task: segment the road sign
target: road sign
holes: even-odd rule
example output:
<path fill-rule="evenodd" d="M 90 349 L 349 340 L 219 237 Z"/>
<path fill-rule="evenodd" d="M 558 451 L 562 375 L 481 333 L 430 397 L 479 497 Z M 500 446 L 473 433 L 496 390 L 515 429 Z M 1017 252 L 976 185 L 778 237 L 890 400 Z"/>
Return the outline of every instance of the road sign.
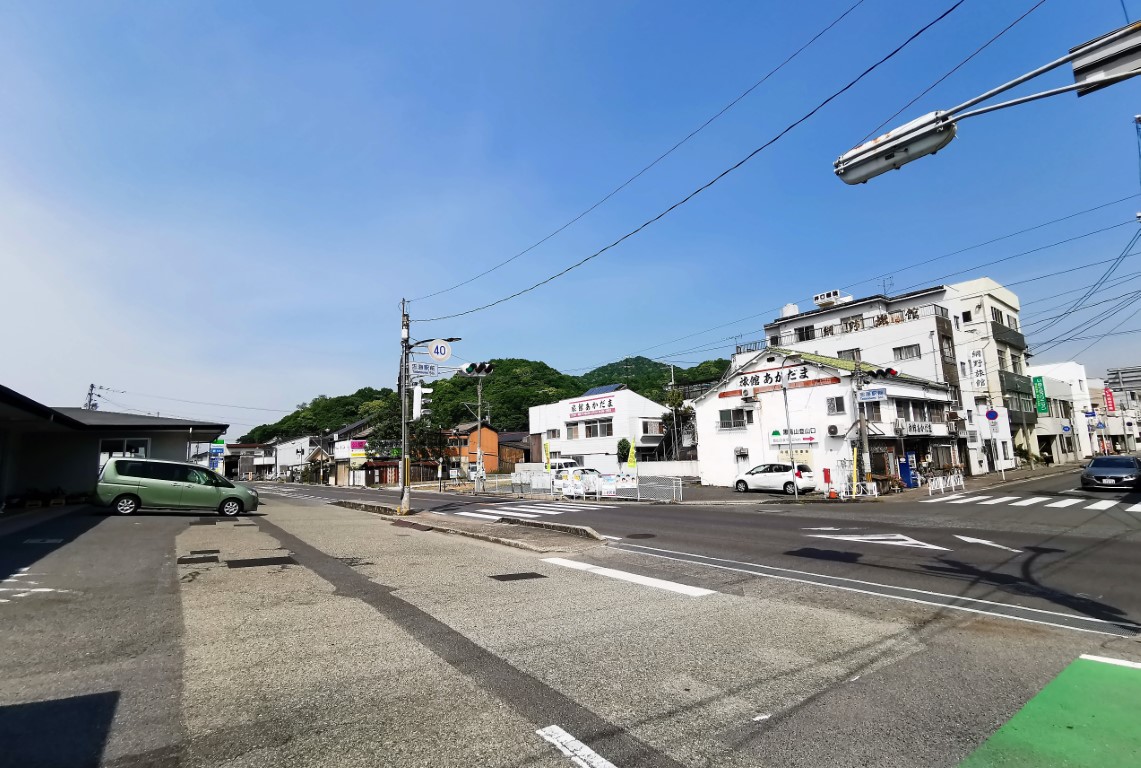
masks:
<path fill-rule="evenodd" d="M 1062 427 L 1062 431 L 1065 432 L 1069 432 L 1071 431 L 1071 427 L 1067 425 L 1063 425 Z"/>
<path fill-rule="evenodd" d="M 1098 429 L 1102 429 L 1106 428 L 1106 426 L 1104 422 L 1099 421 L 1096 425 L 1097 430 Z"/>
<path fill-rule="evenodd" d="M 1083 413 L 1086 418 L 1094 418 L 1097 416 L 1096 412 L 1092 411 L 1087 411 Z"/>
<path fill-rule="evenodd" d="M 857 400 L 860 402 L 875 402 L 887 400 L 887 390 L 884 388 L 875 388 L 869 389 L 857 390 Z"/>
<path fill-rule="evenodd" d="M 445 362 L 452 356 L 451 348 L 448 342 L 441 339 L 437 339 L 429 343 L 428 348 L 429 355 L 435 360 L 440 363 Z"/>
<path fill-rule="evenodd" d="M 997 420 L 999 416 L 998 412 L 990 408 L 985 415 L 988 420 L 993 421 Z"/>
<path fill-rule="evenodd" d="M 437 364 L 411 361 L 409 364 L 409 374 L 412 376 L 418 376 L 435 377 L 439 375 Z"/>

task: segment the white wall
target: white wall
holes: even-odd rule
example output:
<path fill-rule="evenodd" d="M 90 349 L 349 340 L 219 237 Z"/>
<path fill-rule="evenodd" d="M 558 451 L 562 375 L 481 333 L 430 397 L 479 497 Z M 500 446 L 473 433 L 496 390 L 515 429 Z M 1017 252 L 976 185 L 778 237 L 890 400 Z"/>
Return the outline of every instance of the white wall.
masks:
<path fill-rule="evenodd" d="M 629 390 L 621 390 L 604 395 L 572 398 L 548 405 L 534 406 L 529 409 L 529 433 L 542 435 L 542 441 L 549 442 L 552 455 L 557 454 L 562 457 L 582 456 L 582 465 L 606 473 L 618 472 L 617 445 L 622 438 L 641 448 L 654 448 L 660 443 L 662 435 L 642 435 L 643 420 L 659 420 L 667 407 Z M 586 439 L 584 422 L 608 418 L 613 419 L 613 436 Z M 578 424 L 579 438 L 567 439 L 567 423 Z M 548 438 L 545 433 L 553 428 L 559 430 L 559 438 Z M 579 406 L 590 410 L 577 411 Z"/>
<path fill-rule="evenodd" d="M 689 461 L 644 461 L 638 463 L 637 471 L 640 476 L 671 477 L 698 477 L 700 472 L 699 462 L 695 460 Z"/>
<path fill-rule="evenodd" d="M 307 457 L 312 451 L 310 437 L 301 437 L 280 443 L 276 447 L 275 468 L 279 476 L 287 473 L 292 469 L 304 464 Z M 296 454 L 298 447 L 302 450 L 301 455 Z"/>

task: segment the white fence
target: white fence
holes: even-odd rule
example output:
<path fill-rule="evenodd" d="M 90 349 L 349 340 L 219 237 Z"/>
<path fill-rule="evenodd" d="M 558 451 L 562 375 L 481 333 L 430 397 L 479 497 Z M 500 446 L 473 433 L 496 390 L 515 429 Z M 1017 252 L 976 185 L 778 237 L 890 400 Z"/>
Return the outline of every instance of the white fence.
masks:
<path fill-rule="evenodd" d="M 671 477 L 620 475 L 601 475 L 586 474 L 579 480 L 553 478 L 553 472 L 516 472 L 511 475 L 491 475 L 487 477 L 483 493 L 515 496 L 525 498 L 575 498 L 604 500 L 608 498 L 647 501 L 680 502 L 683 496 L 683 484 L 681 478 Z"/>
<path fill-rule="evenodd" d="M 963 475 L 959 472 L 944 476 L 933 477 L 927 480 L 928 492 L 929 496 L 933 495 L 937 492 L 941 494 L 957 489 L 965 491 L 965 483 Z"/>

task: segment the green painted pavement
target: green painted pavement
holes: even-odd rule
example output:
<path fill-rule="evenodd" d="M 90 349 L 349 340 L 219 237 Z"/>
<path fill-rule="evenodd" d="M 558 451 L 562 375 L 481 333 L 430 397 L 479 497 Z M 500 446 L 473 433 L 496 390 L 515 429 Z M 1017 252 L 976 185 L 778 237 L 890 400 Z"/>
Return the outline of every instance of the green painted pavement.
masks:
<path fill-rule="evenodd" d="M 1141 667 L 1122 666 L 1084 656 L 1068 666 L 986 742 L 960 764 L 959 768 L 1119 768 L 1141 766 Z"/>

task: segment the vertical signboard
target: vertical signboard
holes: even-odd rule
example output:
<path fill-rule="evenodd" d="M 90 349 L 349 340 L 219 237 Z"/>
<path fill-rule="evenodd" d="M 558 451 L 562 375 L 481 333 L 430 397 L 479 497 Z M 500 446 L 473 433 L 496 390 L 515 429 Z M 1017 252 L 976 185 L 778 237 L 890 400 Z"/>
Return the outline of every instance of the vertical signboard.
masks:
<path fill-rule="evenodd" d="M 1032 382 L 1036 408 L 1036 412 L 1043 415 L 1048 414 L 1049 410 L 1044 383 L 1043 377 L 1039 376 L 1032 377 Z"/>
<path fill-rule="evenodd" d="M 1107 388 L 1104 391 L 1105 404 L 1107 412 L 1113 412 L 1116 410 L 1115 405 L 1115 400 L 1113 391 Z"/>
<path fill-rule="evenodd" d="M 987 391 L 988 387 L 987 372 L 985 359 L 983 351 L 979 350 L 972 350 L 970 354 L 969 365 L 971 383 L 975 391 Z"/>

